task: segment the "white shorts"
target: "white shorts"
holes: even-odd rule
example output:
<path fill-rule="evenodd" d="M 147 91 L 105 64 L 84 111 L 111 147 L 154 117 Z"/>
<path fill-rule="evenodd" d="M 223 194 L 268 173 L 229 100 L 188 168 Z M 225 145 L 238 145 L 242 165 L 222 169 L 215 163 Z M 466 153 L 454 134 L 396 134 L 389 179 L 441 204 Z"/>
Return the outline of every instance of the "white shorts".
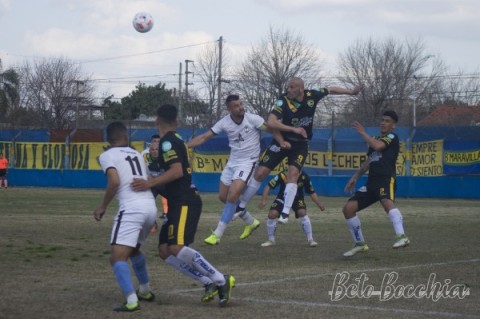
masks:
<path fill-rule="evenodd" d="M 157 215 L 157 210 L 155 202 L 145 201 L 137 201 L 135 207 L 136 208 L 121 208 L 118 212 L 114 219 L 111 236 L 110 245 L 122 245 L 132 247 L 136 247 L 138 243 L 143 245 L 150 232 L 151 227 L 155 224 Z"/>
<path fill-rule="evenodd" d="M 252 162 L 232 164 L 228 161 L 226 166 L 223 170 L 221 174 L 221 179 L 220 177 L 221 182 L 227 186 L 231 185 L 233 180 L 242 179 L 246 184 L 253 175 L 257 164 L 257 162 Z"/>

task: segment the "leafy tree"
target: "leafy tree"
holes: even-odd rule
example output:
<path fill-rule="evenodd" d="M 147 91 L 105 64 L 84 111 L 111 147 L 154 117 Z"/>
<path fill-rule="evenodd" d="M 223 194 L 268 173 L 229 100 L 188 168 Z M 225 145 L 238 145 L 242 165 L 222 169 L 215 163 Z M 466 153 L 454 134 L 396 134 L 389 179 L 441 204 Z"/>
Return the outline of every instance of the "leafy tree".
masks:
<path fill-rule="evenodd" d="M 176 99 L 173 95 L 173 91 L 165 88 L 165 84 L 159 83 L 153 86 L 148 86 L 143 83 L 139 83 L 134 90 L 127 96 L 121 99 L 120 103 L 111 101 L 111 98 L 107 98 L 104 102 L 104 106 L 108 106 L 105 112 L 106 119 L 117 119 L 130 120 L 137 119 L 142 114 L 149 116 L 155 116 L 158 106 L 167 103 L 176 103 Z"/>

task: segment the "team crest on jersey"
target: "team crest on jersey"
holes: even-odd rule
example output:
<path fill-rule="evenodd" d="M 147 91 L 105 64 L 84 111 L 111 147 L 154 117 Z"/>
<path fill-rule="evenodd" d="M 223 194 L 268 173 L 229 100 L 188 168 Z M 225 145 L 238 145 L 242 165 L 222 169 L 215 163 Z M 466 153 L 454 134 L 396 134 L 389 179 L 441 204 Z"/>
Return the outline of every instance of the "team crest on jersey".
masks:
<path fill-rule="evenodd" d="M 250 131 L 250 127 L 246 126 L 245 127 L 244 129 L 245 133 L 249 133 Z"/>
<path fill-rule="evenodd" d="M 307 106 L 312 107 L 314 106 L 314 100 L 310 99 L 311 100 L 307 100 Z"/>
<path fill-rule="evenodd" d="M 267 162 L 269 160 L 269 156 L 265 156 L 262 158 L 262 162 Z"/>
<path fill-rule="evenodd" d="M 387 135 L 388 138 L 393 139 L 394 137 L 394 135 L 390 133 L 390 134 Z"/>
<path fill-rule="evenodd" d="M 168 141 L 164 141 L 162 144 L 162 151 L 165 152 L 169 151 L 172 147 L 172 144 Z"/>
<path fill-rule="evenodd" d="M 283 100 L 280 99 L 279 101 L 278 99 L 275 105 L 277 107 L 281 107 L 283 104 Z"/>

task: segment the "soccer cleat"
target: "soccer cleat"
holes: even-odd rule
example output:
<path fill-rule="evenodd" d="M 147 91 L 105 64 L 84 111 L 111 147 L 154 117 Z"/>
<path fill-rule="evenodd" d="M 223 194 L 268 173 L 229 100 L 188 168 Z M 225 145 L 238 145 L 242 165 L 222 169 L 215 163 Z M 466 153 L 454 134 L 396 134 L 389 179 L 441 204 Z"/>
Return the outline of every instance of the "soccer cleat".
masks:
<path fill-rule="evenodd" d="M 365 243 L 356 243 L 352 249 L 344 253 L 343 256 L 348 257 L 354 256 L 356 254 L 360 252 L 364 252 L 368 251 L 369 248 L 368 247 Z"/>
<path fill-rule="evenodd" d="M 289 219 L 289 214 L 283 213 L 281 213 L 279 219 L 278 217 L 278 222 L 282 224 L 287 224 Z"/>
<path fill-rule="evenodd" d="M 408 238 L 405 234 L 400 234 L 402 235 L 396 236 L 396 240 L 392 247 L 393 248 L 397 248 L 409 246 L 410 242 Z"/>
<path fill-rule="evenodd" d="M 275 245 L 275 241 L 269 240 L 268 240 L 260 245 L 262 246 L 260 247 L 270 247 Z"/>
<path fill-rule="evenodd" d="M 231 291 L 235 286 L 235 278 L 231 275 L 225 275 L 225 284 L 217 287 L 219 299 L 219 306 L 221 307 L 225 307 L 229 301 L 231 296 Z"/>
<path fill-rule="evenodd" d="M 308 243 L 308 245 L 311 247 L 315 247 L 319 244 L 316 242 L 312 239 L 313 240 L 309 240 Z"/>
<path fill-rule="evenodd" d="M 136 303 L 130 304 L 124 303 L 124 304 L 120 306 L 113 309 L 114 311 L 119 312 L 133 312 L 140 311 L 140 306 L 139 302 L 134 302 Z"/>
<path fill-rule="evenodd" d="M 215 295 L 219 294 L 218 293 L 218 290 L 216 285 L 213 283 L 211 283 L 204 286 L 205 290 L 205 292 L 201 299 L 202 302 L 208 302 L 214 299 Z"/>
<path fill-rule="evenodd" d="M 147 293 L 143 294 L 138 291 L 136 293 L 139 300 L 144 301 L 151 302 L 155 300 L 155 295 L 151 291 Z"/>
<path fill-rule="evenodd" d="M 250 236 L 253 231 L 257 229 L 260 225 L 260 224 L 259 220 L 255 219 L 254 219 L 253 223 L 250 225 L 245 226 L 245 228 L 243 232 L 240 236 L 240 239 L 245 239 Z"/>
<path fill-rule="evenodd" d="M 212 232 L 212 234 L 205 239 L 204 242 L 209 245 L 215 245 L 220 243 L 220 239 L 216 234 Z"/>

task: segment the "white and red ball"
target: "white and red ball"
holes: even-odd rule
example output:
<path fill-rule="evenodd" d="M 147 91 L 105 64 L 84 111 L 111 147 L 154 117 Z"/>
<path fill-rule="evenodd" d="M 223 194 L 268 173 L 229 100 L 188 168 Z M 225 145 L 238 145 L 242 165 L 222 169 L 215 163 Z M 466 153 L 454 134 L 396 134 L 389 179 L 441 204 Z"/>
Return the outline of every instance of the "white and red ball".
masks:
<path fill-rule="evenodd" d="M 132 23 L 135 30 L 141 33 L 145 33 L 150 31 L 154 25 L 154 21 L 152 17 L 149 13 L 145 12 L 140 12 L 135 15 L 133 20 Z"/>

